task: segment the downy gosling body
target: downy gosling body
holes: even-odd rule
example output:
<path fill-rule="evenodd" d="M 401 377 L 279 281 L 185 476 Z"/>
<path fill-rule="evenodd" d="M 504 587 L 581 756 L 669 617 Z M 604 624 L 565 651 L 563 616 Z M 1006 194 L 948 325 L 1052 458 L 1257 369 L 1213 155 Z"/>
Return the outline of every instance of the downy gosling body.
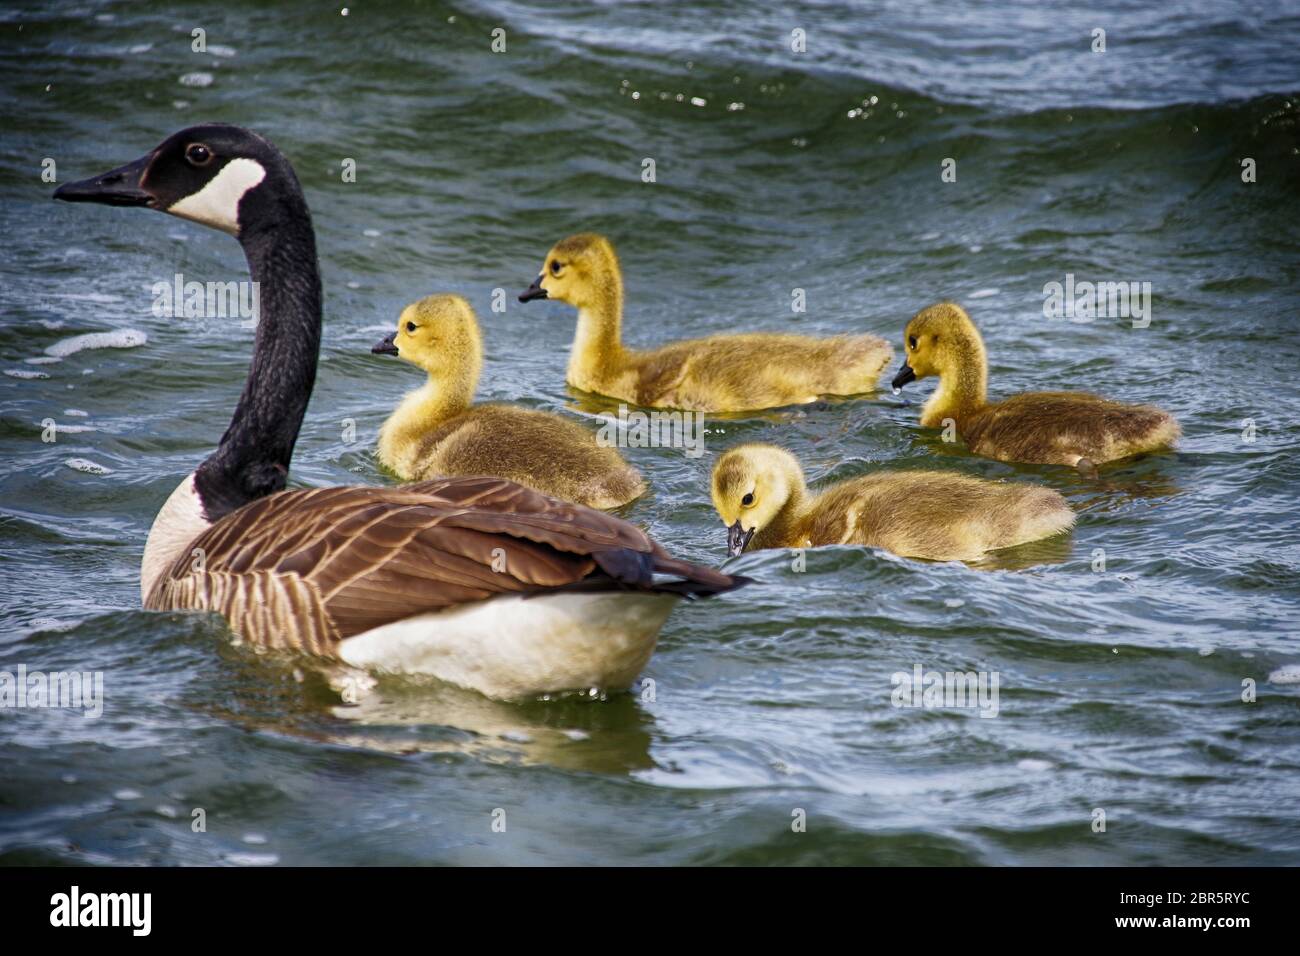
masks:
<path fill-rule="evenodd" d="M 621 342 L 623 286 L 620 264 L 611 242 L 598 234 L 579 234 L 563 240 L 548 253 L 541 274 L 519 298 L 523 301 L 552 298 L 578 308 L 578 324 L 567 372 L 567 382 L 576 388 L 648 407 L 714 412 L 744 411 L 807 403 L 826 395 L 853 395 L 875 390 L 881 372 L 891 359 L 892 349 L 883 339 L 872 335 L 850 335 L 825 338 L 769 333 L 729 334 L 673 343 L 643 352 L 627 348 Z"/>
<path fill-rule="evenodd" d="M 1068 531 L 1075 516 L 1062 496 L 1052 489 L 1028 484 L 995 482 L 947 472 L 925 471 L 884 471 L 838 483 L 818 493 L 809 492 L 800 463 L 790 452 L 769 444 L 744 444 L 728 450 L 714 465 L 711 487 L 713 503 L 728 531 L 728 550 L 733 556 L 748 550 L 788 547 L 804 548 L 839 544 L 878 547 L 902 556 L 940 561 L 977 561 L 988 552 L 1012 547 Z"/>
<path fill-rule="evenodd" d="M 1174 416 L 1154 406 L 1125 404 L 1083 392 L 1033 392 L 990 403 L 987 399 L 987 356 L 980 332 L 962 307 L 946 301 L 921 310 L 908 324 L 904 332 L 905 363 L 891 383 L 896 388 L 934 374 L 940 378 L 939 386 L 922 408 L 921 425 L 940 429 L 951 418 L 960 437 L 974 454 L 1007 462 L 1068 465 L 1086 472 L 1100 464 L 1172 446 L 1181 433 Z"/>
<path fill-rule="evenodd" d="M 395 355 L 427 371 L 427 384 L 410 392 L 380 430 L 377 452 L 381 463 L 406 481 L 425 480 L 443 476 L 481 475 L 506 478 L 555 497 L 600 509 L 617 508 L 644 494 L 646 487 L 639 472 L 613 448 L 601 446 L 590 431 L 553 413 L 502 404 L 471 405 L 482 367 L 482 341 L 476 317 L 469 303 L 455 295 L 432 295 L 404 308 L 395 331 L 373 347 L 372 352 Z"/>

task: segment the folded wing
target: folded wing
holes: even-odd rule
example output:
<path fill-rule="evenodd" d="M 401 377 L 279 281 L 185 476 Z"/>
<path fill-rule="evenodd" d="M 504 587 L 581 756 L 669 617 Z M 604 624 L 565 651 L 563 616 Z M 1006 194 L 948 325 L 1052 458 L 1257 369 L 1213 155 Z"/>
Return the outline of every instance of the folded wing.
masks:
<path fill-rule="evenodd" d="M 246 640 L 269 646 L 297 648 L 329 656 L 339 641 L 390 622 L 507 593 L 541 593 L 564 589 L 601 590 L 626 589 L 696 595 L 717 593 L 739 585 L 744 580 L 671 558 L 636 526 L 605 513 L 548 497 L 507 480 L 492 478 L 449 478 L 396 487 L 342 487 L 282 492 L 253 502 L 222 519 L 192 542 L 191 551 L 173 565 L 152 590 L 147 606 L 157 609 L 203 609 L 220 611 Z"/>

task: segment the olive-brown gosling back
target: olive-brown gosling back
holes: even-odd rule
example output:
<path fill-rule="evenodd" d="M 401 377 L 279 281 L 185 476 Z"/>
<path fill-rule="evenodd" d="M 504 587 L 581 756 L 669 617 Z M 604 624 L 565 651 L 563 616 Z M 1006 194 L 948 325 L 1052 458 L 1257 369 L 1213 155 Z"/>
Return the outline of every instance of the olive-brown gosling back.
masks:
<path fill-rule="evenodd" d="M 969 449 L 976 454 L 1002 461 L 1073 466 L 1089 473 L 1096 465 L 1173 446 L 1182 431 L 1171 414 L 1153 406 L 1125 404 L 1082 392 L 1032 392 L 990 403 L 987 398 L 987 356 L 980 333 L 962 306 L 946 301 L 921 310 L 907 325 L 904 334 L 905 362 L 892 383 L 896 390 L 909 382 L 934 375 L 941 381 L 921 410 L 921 426 L 941 429 L 949 419 Z"/>
<path fill-rule="evenodd" d="M 594 435 L 577 424 L 552 413 L 501 404 L 471 405 L 482 367 L 482 342 L 473 309 L 464 299 L 453 295 L 432 295 L 404 308 L 396 330 L 373 348 L 372 352 L 396 355 L 428 372 L 426 384 L 408 393 L 380 431 L 377 452 L 381 463 L 407 482 L 443 476 L 491 476 L 509 479 L 555 497 L 596 508 L 616 508 L 642 495 L 647 489 L 640 475 L 615 449 L 598 444 Z"/>
<path fill-rule="evenodd" d="M 977 561 L 990 552 L 1023 544 L 1065 532 L 1073 526 L 1075 516 L 1062 496 L 1050 488 L 1022 483 L 994 482 L 949 472 L 929 471 L 881 471 L 835 484 L 815 494 L 808 490 L 800 463 L 790 452 L 770 444 L 745 444 L 730 449 L 719 458 L 713 470 L 711 486 L 713 504 L 727 529 L 729 554 L 767 548 L 860 545 L 881 548 L 901 556 L 941 561 Z"/>
<path fill-rule="evenodd" d="M 892 349 L 885 340 L 873 335 L 850 335 L 825 338 L 769 333 L 730 334 L 677 342 L 641 352 L 622 345 L 623 282 L 619 261 L 611 243 L 599 234 L 579 234 L 562 240 L 548 254 L 538 279 L 518 298 L 522 301 L 545 298 L 561 301 L 578 308 L 578 323 L 567 372 L 567 382 L 576 388 L 644 406 L 712 412 L 744 411 L 807 403 L 826 395 L 853 395 L 875 390 L 882 370 L 891 361 Z"/>

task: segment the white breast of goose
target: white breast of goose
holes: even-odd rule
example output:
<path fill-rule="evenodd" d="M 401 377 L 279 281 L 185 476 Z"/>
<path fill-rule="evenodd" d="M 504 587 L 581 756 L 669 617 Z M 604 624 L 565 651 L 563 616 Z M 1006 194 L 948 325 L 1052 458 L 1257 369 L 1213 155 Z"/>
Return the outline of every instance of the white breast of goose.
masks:
<path fill-rule="evenodd" d="M 675 595 L 616 591 L 591 593 L 573 592 L 525 596 L 511 595 L 392 622 L 347 639 L 338 646 L 338 656 L 351 665 L 372 670 L 432 676 L 500 699 L 533 696 L 558 688 L 628 687 L 652 655 L 659 631 L 679 597 Z"/>
<path fill-rule="evenodd" d="M 203 507 L 195 485 L 195 477 L 192 472 L 171 494 L 155 518 L 147 538 L 141 568 L 141 588 L 142 602 L 148 608 L 150 592 L 159 578 L 185 551 L 190 544 L 211 525 L 203 515 Z"/>

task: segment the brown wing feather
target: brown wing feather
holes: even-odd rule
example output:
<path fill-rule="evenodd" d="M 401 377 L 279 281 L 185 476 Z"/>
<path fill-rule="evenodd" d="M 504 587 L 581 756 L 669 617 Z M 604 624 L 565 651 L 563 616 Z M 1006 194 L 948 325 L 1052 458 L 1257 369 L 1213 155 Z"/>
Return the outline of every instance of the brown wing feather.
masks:
<path fill-rule="evenodd" d="M 177 561 L 153 588 L 148 605 L 159 609 L 190 608 L 220 611 L 247 640 L 274 646 L 295 646 L 327 654 L 335 642 L 395 620 L 501 594 L 569 589 L 633 589 L 701 595 L 722 592 L 745 580 L 672 559 L 640 529 L 609 514 L 549 497 L 509 481 L 493 478 L 446 478 L 394 488 L 354 487 L 286 491 L 255 501 L 220 520 L 191 544 L 203 554 L 197 571 L 189 553 Z M 677 576 L 677 581 L 656 581 L 655 574 Z"/>

